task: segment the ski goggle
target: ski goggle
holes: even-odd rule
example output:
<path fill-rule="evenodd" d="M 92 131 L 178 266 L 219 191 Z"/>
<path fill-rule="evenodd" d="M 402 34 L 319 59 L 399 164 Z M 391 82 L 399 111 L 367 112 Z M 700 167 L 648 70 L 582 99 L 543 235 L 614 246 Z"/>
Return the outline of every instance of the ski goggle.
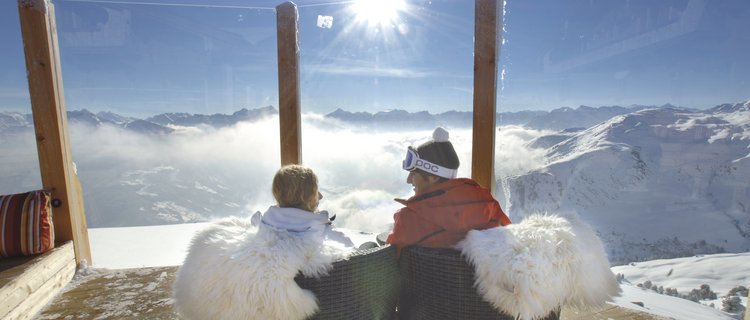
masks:
<path fill-rule="evenodd" d="M 412 171 L 416 169 L 420 169 L 428 173 L 448 179 L 452 179 L 456 178 L 457 173 L 457 169 L 449 169 L 420 158 L 417 152 L 413 147 L 409 146 L 407 150 L 406 158 L 402 162 L 402 168 L 407 171 Z"/>

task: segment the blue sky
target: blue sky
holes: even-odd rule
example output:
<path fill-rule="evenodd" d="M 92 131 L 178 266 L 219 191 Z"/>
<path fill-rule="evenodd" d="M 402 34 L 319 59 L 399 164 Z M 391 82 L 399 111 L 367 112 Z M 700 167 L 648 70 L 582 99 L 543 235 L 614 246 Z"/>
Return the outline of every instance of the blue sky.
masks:
<path fill-rule="evenodd" d="M 710 1 L 702 0 L 603 0 L 597 1 L 507 0 L 498 92 L 498 111 L 545 110 L 561 107 L 673 103 L 681 106 L 703 108 L 750 99 L 750 29 L 750 2 L 739 0 Z M 275 7 L 280 1 L 218 0 L 56 0 L 56 9 L 67 109 L 110 110 L 124 115 L 147 116 L 165 112 L 229 113 L 239 109 L 278 105 L 277 89 Z M 373 14 L 383 7 L 361 8 L 358 1 L 296 0 L 299 9 L 302 106 L 304 112 L 328 113 L 336 109 L 373 112 L 393 108 L 437 113 L 449 110 L 471 110 L 473 83 L 473 0 L 408 0 L 396 13 L 378 20 Z M 16 1 L 1 1 L 0 8 L 0 71 L 0 110 L 30 111 Z"/>

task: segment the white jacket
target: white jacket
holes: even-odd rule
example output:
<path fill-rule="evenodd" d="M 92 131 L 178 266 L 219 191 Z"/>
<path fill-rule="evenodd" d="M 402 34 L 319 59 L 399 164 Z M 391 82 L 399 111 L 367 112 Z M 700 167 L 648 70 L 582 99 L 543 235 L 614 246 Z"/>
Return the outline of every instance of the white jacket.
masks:
<path fill-rule="evenodd" d="M 256 213 L 252 219 L 228 218 L 218 221 L 196 234 L 192 241 L 187 257 L 177 273 L 174 286 L 174 306 L 183 319 L 305 319 L 319 310 L 313 292 L 301 289 L 293 279 L 299 272 L 308 277 L 317 277 L 327 274 L 334 262 L 344 258 L 355 249 L 350 246 L 351 240 L 331 228 L 326 215 L 318 215 L 298 209 L 272 207 L 264 214 Z"/>
<path fill-rule="evenodd" d="M 294 208 L 281 208 L 277 206 L 272 206 L 263 214 L 256 212 L 251 219 L 254 225 L 258 225 L 259 222 L 274 229 L 297 233 L 322 233 L 323 237 L 327 240 L 338 242 L 348 247 L 355 247 L 351 239 L 341 232 L 333 230 L 328 212 L 324 211 L 313 213 L 305 210 Z"/>

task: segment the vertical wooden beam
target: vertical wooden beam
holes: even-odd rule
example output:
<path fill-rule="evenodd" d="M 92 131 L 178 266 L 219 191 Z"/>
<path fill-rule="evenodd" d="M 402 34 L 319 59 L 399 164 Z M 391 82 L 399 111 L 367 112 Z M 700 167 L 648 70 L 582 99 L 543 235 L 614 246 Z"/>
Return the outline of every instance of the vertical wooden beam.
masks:
<path fill-rule="evenodd" d="M 473 114 L 472 177 L 478 183 L 494 192 L 495 185 L 494 176 L 495 131 L 497 84 L 497 63 L 499 55 L 499 28 L 502 24 L 502 16 L 499 12 L 503 0 L 475 0 L 474 87 Z"/>
<path fill-rule="evenodd" d="M 278 76 L 279 88 L 279 108 L 280 130 L 281 164 L 301 164 L 302 160 L 301 151 L 301 122 L 300 99 L 299 70 L 298 29 L 298 14 L 296 5 L 292 2 L 286 2 L 276 7 L 277 17 Z"/>
<path fill-rule="evenodd" d="M 34 122 L 41 177 L 44 189 L 51 191 L 53 199 L 61 200 L 60 206 L 53 209 L 56 241 L 73 240 L 76 262 L 92 262 L 81 189 L 72 161 L 60 63 L 54 11 L 54 6 L 47 0 L 18 0 L 19 15 L 25 54 L 28 82 Z"/>

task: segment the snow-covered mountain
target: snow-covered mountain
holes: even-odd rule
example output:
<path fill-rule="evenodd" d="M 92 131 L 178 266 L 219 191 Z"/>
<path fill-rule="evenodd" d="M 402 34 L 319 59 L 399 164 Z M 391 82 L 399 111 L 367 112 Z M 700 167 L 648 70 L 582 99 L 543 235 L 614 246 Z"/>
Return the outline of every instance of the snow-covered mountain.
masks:
<path fill-rule="evenodd" d="M 94 113 L 86 109 L 67 111 L 68 122 L 72 124 L 83 124 L 93 127 L 107 125 L 126 129 L 133 132 L 148 134 L 168 134 L 174 131 L 174 126 L 191 127 L 204 125 L 218 128 L 234 125 L 240 122 L 257 120 L 265 117 L 274 115 L 278 113 L 275 108 L 270 106 L 254 109 L 248 109 L 244 108 L 231 114 L 217 114 L 209 115 L 182 113 L 164 113 L 144 119 L 123 116 L 110 111 L 105 111 Z M 16 112 L 0 112 L 0 134 L 18 133 L 27 130 L 33 130 L 33 120 L 31 114 L 23 114 Z"/>
<path fill-rule="evenodd" d="M 536 147 L 546 147 L 546 165 L 525 174 L 499 180 L 501 200 L 512 214 L 521 216 L 535 212 L 576 211 L 594 225 L 608 244 L 611 262 L 620 262 L 682 256 L 702 253 L 750 251 L 750 102 L 723 105 L 704 111 L 693 111 L 675 108 L 647 109 L 613 118 L 587 129 L 574 133 L 561 133 L 534 142 Z"/>
<path fill-rule="evenodd" d="M 564 107 L 547 111 L 535 111 L 501 112 L 497 113 L 496 118 L 497 125 L 519 125 L 529 128 L 539 129 L 560 130 L 574 128 L 586 128 L 619 115 L 625 114 L 652 107 L 634 105 L 629 107 L 611 106 L 605 106 L 594 108 L 586 106 L 575 108 Z M 408 128 L 418 127 L 428 129 L 438 126 L 463 127 L 471 127 L 473 120 L 473 113 L 469 111 L 450 111 L 434 114 L 425 111 L 417 112 L 410 112 L 397 109 L 373 113 L 365 112 L 349 112 L 339 108 L 325 116 L 326 117 L 360 125 L 390 129 L 403 129 L 406 123 Z M 665 105 L 665 109 L 673 106 Z"/>
<path fill-rule="evenodd" d="M 460 113 L 456 112 L 456 117 L 452 118 L 450 122 L 445 122 L 438 118 L 438 115 L 434 115 L 426 111 L 414 112 L 414 113 L 403 110 L 395 109 L 373 113 L 365 112 L 349 112 L 339 108 L 334 111 L 325 115 L 325 117 L 339 120 L 346 123 L 356 124 L 358 126 L 372 128 L 380 128 L 394 130 L 406 128 L 433 128 L 437 125 L 453 125 L 464 126 L 471 123 L 471 113 Z"/>
<path fill-rule="evenodd" d="M 30 114 L 23 114 L 16 112 L 0 112 L 0 134 L 9 134 L 18 133 L 22 132 L 27 129 L 33 127 L 33 120 Z"/>
<path fill-rule="evenodd" d="M 182 126 L 192 126 L 207 125 L 215 127 L 223 127 L 233 125 L 239 122 L 256 120 L 260 118 L 277 114 L 277 110 L 270 106 L 249 110 L 244 108 L 230 115 L 224 114 L 215 114 L 209 115 L 182 113 L 165 113 L 145 119 L 146 121 L 165 126 L 173 125 Z"/>
<path fill-rule="evenodd" d="M 142 119 L 123 116 L 110 111 L 93 113 L 85 109 L 68 111 L 68 118 L 70 123 L 81 123 L 96 127 L 104 125 L 109 125 L 127 129 L 136 132 L 150 134 L 167 134 L 173 132 L 174 126 L 191 127 L 204 125 L 217 128 L 231 126 L 241 122 L 254 121 L 261 118 L 278 114 L 275 108 L 269 106 L 253 109 L 244 108 L 231 114 L 215 114 L 165 113 Z M 325 115 L 324 117 L 363 127 L 390 129 L 430 129 L 436 126 L 463 127 L 471 127 L 474 115 L 469 111 L 449 111 L 432 115 L 427 111 L 411 112 L 397 109 L 375 112 L 350 112 L 340 108 Z M 528 128 L 558 130 L 577 128 L 586 128 L 609 119 L 614 116 L 641 110 L 648 107 L 635 105 L 630 107 L 608 106 L 594 108 L 583 106 L 574 109 L 566 107 L 545 111 L 500 112 L 496 116 L 496 124 L 501 125 L 520 125 Z M 22 114 L 15 112 L 0 112 L 0 134 L 22 131 L 33 127 L 33 121 L 30 114 Z"/>
<path fill-rule="evenodd" d="M 629 107 L 613 106 L 603 106 L 595 108 L 584 106 L 580 106 L 576 109 L 565 107 L 554 109 L 546 113 L 540 114 L 528 120 L 528 122 L 521 124 L 527 127 L 540 129 L 561 130 L 573 128 L 587 128 L 616 116 L 630 113 L 649 108 L 656 108 L 647 106 L 634 105 Z M 659 108 L 674 108 L 670 105 L 664 105 Z"/>

